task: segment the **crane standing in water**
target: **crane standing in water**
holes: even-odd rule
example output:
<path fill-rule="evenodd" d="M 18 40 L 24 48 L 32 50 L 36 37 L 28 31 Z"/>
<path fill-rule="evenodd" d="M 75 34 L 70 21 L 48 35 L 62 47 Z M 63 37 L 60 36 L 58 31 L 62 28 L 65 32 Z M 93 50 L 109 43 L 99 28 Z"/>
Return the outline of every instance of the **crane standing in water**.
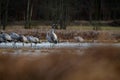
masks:
<path fill-rule="evenodd" d="M 39 38 L 31 36 L 27 36 L 28 41 L 31 43 L 31 47 L 32 47 L 32 43 L 34 43 L 36 47 L 36 44 L 40 42 Z"/>
<path fill-rule="evenodd" d="M 4 42 L 11 42 L 12 40 L 11 36 L 3 31 L 1 31 L 0 36 L 1 41 Z"/>
<path fill-rule="evenodd" d="M 51 43 L 56 43 L 54 44 L 58 43 L 58 39 L 56 34 L 55 33 L 54 28 L 53 30 L 53 25 L 51 30 L 50 28 L 50 31 L 47 32 L 47 36 L 46 37 L 47 41 Z"/>

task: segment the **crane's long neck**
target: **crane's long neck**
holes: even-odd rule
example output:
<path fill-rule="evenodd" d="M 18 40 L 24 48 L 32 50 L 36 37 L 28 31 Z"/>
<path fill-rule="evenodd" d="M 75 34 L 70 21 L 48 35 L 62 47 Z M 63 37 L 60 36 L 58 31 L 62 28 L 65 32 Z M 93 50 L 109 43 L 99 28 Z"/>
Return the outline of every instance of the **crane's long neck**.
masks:
<path fill-rule="evenodd" d="M 53 29 L 51 29 L 51 33 L 54 33 L 56 31 Z"/>

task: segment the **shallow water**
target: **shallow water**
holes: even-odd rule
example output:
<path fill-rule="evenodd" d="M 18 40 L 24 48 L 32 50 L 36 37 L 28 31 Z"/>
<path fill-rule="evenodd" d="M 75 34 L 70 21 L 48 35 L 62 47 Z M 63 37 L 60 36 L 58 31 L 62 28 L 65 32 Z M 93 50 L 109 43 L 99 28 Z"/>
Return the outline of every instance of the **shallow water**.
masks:
<path fill-rule="evenodd" d="M 44 42 L 40 43 L 36 43 L 38 44 L 30 43 L 0 43 L 0 48 L 39 48 L 37 49 L 44 48 L 62 48 L 66 47 L 64 48 L 75 47 L 80 48 L 81 47 L 85 48 L 89 47 L 98 46 L 110 46 L 108 45 L 112 46 L 116 46 L 120 47 L 120 43 L 74 43 L 66 42 L 55 44 L 53 43 Z"/>

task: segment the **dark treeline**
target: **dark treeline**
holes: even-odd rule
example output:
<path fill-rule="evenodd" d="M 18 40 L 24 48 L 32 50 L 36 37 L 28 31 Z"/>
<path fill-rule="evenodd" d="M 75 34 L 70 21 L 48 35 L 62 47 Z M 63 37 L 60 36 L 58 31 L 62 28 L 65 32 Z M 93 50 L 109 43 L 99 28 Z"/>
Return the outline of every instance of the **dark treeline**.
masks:
<path fill-rule="evenodd" d="M 101 15 L 101 19 L 104 20 L 117 19 L 119 19 L 120 17 L 120 0 L 33 0 L 33 1 L 31 0 L 33 5 L 33 14 L 32 19 L 37 20 L 53 20 L 53 16 L 54 17 L 61 13 L 62 12 L 61 7 L 61 5 L 63 5 L 63 9 L 66 9 L 67 14 L 70 18 L 72 20 L 89 20 L 89 18 L 91 15 L 93 19 L 96 19 L 96 16 L 94 15 Z M 9 3 L 9 8 L 8 6 L 9 13 L 8 11 L 9 19 L 11 19 L 9 18 L 16 20 L 23 20 L 26 14 L 27 6 L 27 0 L 10 0 Z M 2 0 L 4 1 L 6 0 Z M 101 11 L 98 11 L 99 10 Z M 100 14 L 97 14 L 98 13 Z"/>
<path fill-rule="evenodd" d="M 81 20 L 86 20 L 91 22 L 93 20 L 116 20 L 120 19 L 120 0 L 0 0 L 0 23 L 5 25 L 3 25 L 4 27 L 7 23 L 7 21 L 11 22 L 18 21 L 26 21 L 26 26 L 27 26 L 31 25 L 28 23 L 32 21 L 31 20 L 53 21 L 55 23 L 60 23 L 62 27 L 63 26 L 66 26 L 66 24 L 68 21 Z"/>

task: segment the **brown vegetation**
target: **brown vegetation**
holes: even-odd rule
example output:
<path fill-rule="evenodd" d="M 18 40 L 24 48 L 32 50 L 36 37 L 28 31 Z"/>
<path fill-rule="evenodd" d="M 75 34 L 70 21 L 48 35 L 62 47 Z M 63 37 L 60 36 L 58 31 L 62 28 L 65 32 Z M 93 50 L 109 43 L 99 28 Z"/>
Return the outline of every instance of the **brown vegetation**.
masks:
<path fill-rule="evenodd" d="M 0 80 L 119 80 L 120 78 L 119 73 L 120 75 L 120 48 L 118 47 L 112 47 L 103 46 L 99 47 L 95 47 L 86 49 L 83 50 L 78 48 L 70 49 L 72 48 L 66 49 L 50 49 L 48 50 L 49 54 L 45 55 L 30 56 L 20 55 L 13 55 L 9 53 L 7 54 L 2 54 L 2 52 L 0 52 Z M 35 54 L 34 51 L 33 54 Z"/>
<path fill-rule="evenodd" d="M 55 32 L 57 35 L 60 42 L 67 41 L 71 42 L 75 42 L 77 41 L 73 38 L 75 37 L 79 37 L 79 36 L 84 37 L 82 38 L 86 40 L 84 41 L 92 41 L 97 40 L 99 42 L 119 42 L 120 40 L 120 32 L 118 31 L 95 31 L 91 30 L 85 31 L 86 30 L 79 31 L 81 30 L 56 30 Z M 38 29 L 32 29 L 24 30 L 26 29 L 21 29 L 19 30 L 9 30 L 7 31 L 8 33 L 13 32 L 15 32 L 19 34 L 30 35 L 35 36 L 39 38 L 40 38 L 41 41 L 45 41 L 46 39 L 46 34 L 49 29 L 44 30 Z"/>

